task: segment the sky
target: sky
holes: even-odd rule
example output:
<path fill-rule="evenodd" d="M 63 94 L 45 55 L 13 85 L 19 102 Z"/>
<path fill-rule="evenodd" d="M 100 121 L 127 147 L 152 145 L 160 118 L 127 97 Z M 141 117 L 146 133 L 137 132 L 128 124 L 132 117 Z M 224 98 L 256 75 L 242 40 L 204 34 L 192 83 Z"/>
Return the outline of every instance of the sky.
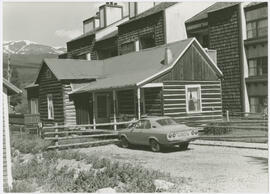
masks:
<path fill-rule="evenodd" d="M 66 42 L 82 34 L 82 21 L 90 17 L 95 15 L 98 10 L 98 7 L 104 3 L 100 2 L 96 3 L 97 2 L 3 2 L 2 6 L 3 10 L 3 41 L 18 40 L 28 40 L 42 44 L 53 46 L 66 46 Z M 127 2 L 121 2 L 117 4 L 120 4 L 124 6 L 124 14 L 127 14 Z"/>
<path fill-rule="evenodd" d="M 32 0 L 32 2 L 3 2 L 2 6 L 3 12 L 2 18 L 3 26 L 3 41 L 18 40 L 28 40 L 46 45 L 55 46 L 59 46 L 66 47 L 66 42 L 82 34 L 82 21 L 96 14 L 99 6 L 106 2 L 71 2 L 73 1 L 65 2 L 37 2 Z M 124 15 L 128 14 L 128 2 L 117 2 L 124 6 Z M 196 8 L 201 6 L 205 8 L 205 2 L 196 2 Z"/>

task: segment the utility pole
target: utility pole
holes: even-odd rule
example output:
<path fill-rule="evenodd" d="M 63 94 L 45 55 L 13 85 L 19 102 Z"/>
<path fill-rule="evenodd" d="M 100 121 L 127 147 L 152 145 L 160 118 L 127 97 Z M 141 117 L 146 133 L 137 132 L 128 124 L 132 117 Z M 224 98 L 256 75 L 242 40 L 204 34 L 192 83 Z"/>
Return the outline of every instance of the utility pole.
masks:
<path fill-rule="evenodd" d="M 7 77 L 7 78 L 10 83 L 11 77 L 11 73 L 12 75 L 11 69 L 10 65 L 11 67 L 10 62 L 10 54 L 8 54 L 8 64 Z"/>

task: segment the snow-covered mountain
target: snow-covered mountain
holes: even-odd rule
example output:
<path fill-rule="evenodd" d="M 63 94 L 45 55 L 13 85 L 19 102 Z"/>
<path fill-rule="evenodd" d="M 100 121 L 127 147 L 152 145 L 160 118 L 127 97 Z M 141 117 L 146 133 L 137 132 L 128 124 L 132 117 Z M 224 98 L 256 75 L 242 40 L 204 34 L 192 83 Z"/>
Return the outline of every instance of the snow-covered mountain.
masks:
<path fill-rule="evenodd" d="M 66 48 L 60 47 L 55 47 L 44 45 L 34 42 L 27 40 L 20 40 L 16 41 L 4 41 L 3 44 L 3 50 L 4 54 L 16 54 L 27 55 L 32 54 L 30 55 L 49 54 L 54 54 L 58 55 L 63 53 L 66 52 Z"/>

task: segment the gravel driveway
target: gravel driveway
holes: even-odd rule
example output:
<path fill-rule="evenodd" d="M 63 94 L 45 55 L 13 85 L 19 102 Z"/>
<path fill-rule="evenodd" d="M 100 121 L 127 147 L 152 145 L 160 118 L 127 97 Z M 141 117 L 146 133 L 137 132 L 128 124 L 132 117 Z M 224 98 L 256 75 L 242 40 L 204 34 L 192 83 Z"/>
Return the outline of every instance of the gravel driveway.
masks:
<path fill-rule="evenodd" d="M 121 148 L 115 145 L 108 145 L 106 146 L 78 149 L 78 151 L 89 154 L 93 154 L 109 158 L 116 161 L 127 162 L 134 164 L 138 164 L 150 169 L 159 170 L 168 173 L 175 177 L 184 177 L 191 180 L 187 184 L 181 185 L 181 189 L 175 192 L 268 192 L 268 151 L 260 150 L 245 149 L 221 147 L 190 145 L 188 151 L 177 151 L 171 149 L 161 153 L 154 153 L 145 148 L 127 149 Z"/>

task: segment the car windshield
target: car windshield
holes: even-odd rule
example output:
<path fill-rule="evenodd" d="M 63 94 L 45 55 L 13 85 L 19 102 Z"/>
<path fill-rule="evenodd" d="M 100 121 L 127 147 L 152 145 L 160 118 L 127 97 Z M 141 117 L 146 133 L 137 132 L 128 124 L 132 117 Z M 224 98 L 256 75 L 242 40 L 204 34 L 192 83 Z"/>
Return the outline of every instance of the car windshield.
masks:
<path fill-rule="evenodd" d="M 162 126 L 172 125 L 176 125 L 177 124 L 176 121 L 170 118 L 166 118 L 164 119 L 160 119 L 156 121 L 156 122 Z"/>

